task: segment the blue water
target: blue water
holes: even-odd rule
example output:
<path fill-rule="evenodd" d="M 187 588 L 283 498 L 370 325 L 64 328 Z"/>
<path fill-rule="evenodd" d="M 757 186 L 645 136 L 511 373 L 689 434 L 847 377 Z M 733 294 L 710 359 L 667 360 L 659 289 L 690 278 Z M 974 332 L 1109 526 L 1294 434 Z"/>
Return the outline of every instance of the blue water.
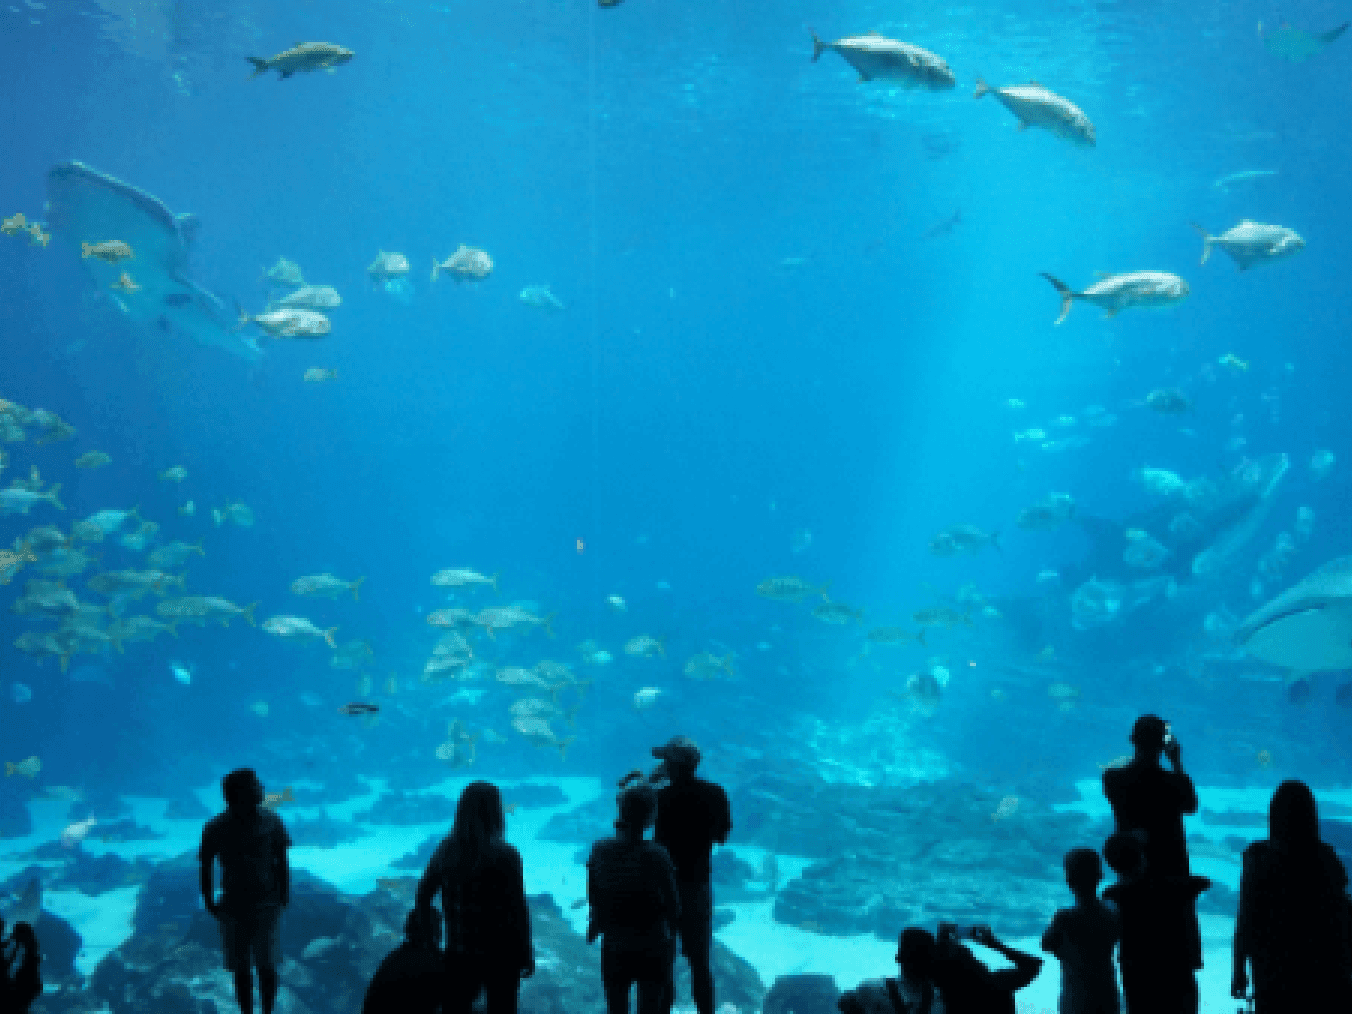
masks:
<path fill-rule="evenodd" d="M 813 755 L 803 730 L 817 720 L 845 730 L 896 711 L 912 746 L 942 755 L 953 775 L 1005 793 L 1060 800 L 1125 748 L 1131 718 L 1150 709 L 1171 717 L 1199 782 L 1267 785 L 1294 774 L 1325 788 L 1348 782 L 1347 713 L 1334 703 L 1335 673 L 1318 676 L 1307 703 L 1288 703 L 1279 671 L 1246 661 L 1202 631 L 1203 616 L 1224 606 L 1237 618 L 1352 545 L 1349 530 L 1347 292 L 1346 95 L 1352 50 L 1346 39 L 1299 66 L 1273 58 L 1256 33 L 1275 13 L 1257 4 L 1023 3 L 914 10 L 881 5 L 584 3 L 80 3 L 0 11 L 7 140 L 0 211 L 41 219 L 47 168 L 77 158 L 201 218 L 194 275 L 253 313 L 267 300 L 261 272 L 283 255 L 344 295 L 328 338 L 312 343 L 263 338 L 261 363 L 129 327 L 92 289 L 68 240 L 43 248 L 0 236 L 0 397 L 53 410 L 80 431 L 68 444 L 9 443 L 5 484 L 36 465 L 68 509 L 0 518 L 4 544 L 38 524 L 69 524 L 104 507 L 131 508 L 207 553 L 187 563 L 189 592 L 304 616 L 372 645 L 377 725 L 335 713 L 357 694 L 355 673 L 333 670 L 321 645 L 284 643 L 238 621 L 74 661 L 99 672 L 77 680 L 10 647 L 34 623 L 0 611 L 0 736 L 7 761 L 39 755 L 41 780 L 0 786 L 18 797 L 58 783 L 106 793 L 173 794 L 251 762 L 271 786 L 302 777 L 348 787 L 355 772 L 419 785 L 445 776 L 432 755 L 452 717 L 507 739 L 478 753 L 483 775 L 621 774 L 671 733 L 690 733 L 708 747 Z M 1039 588 L 1040 569 L 1088 579 L 1086 528 L 1026 533 L 1013 519 L 1048 491 L 1071 492 L 1081 517 L 1124 527 L 1154 503 L 1132 474 L 1145 465 L 1219 478 L 1245 460 L 1278 451 L 1292 461 L 1268 519 L 1220 579 L 1188 585 L 1195 597 L 1092 633 L 1068 626 L 1070 586 Z M 536 603 L 555 629 L 474 643 L 495 666 L 562 660 L 591 680 L 566 760 L 511 733 L 504 686 L 471 705 L 417 679 L 437 634 L 423 618 L 449 601 L 428 575 L 458 565 L 501 574 L 502 593 L 467 592 L 455 604 Z M 946 94 L 861 83 L 835 53 L 811 63 L 809 26 L 832 38 L 873 28 L 940 52 L 959 80 Z M 1177 271 L 1193 290 L 1176 308 L 1106 317 L 1080 301 L 1062 326 L 1045 270 L 1082 289 L 1101 271 Z M 1035 79 L 1076 102 L 1097 125 L 1097 148 L 1080 150 L 970 95 L 978 73 L 995 85 Z M 1297 228 L 1309 247 L 1291 260 L 1240 274 L 1219 250 L 1203 267 L 1194 220 L 1216 233 L 1247 217 Z M 916 645 L 863 649 L 866 630 L 949 600 L 971 582 L 994 612 Z M 329 39 L 358 53 L 336 72 L 250 79 L 246 55 L 270 55 L 301 39 Z M 866 614 L 863 623 L 829 627 L 802 606 L 759 599 L 758 581 L 796 573 Z M 1314 532 L 1258 597 L 1249 590 L 1256 563 L 1302 504 L 1314 509 Z M 482 283 L 428 282 L 428 263 L 463 242 L 489 250 L 496 270 Z M 936 531 L 965 522 L 1001 532 L 1002 550 L 941 559 L 927 548 Z M 935 662 L 954 673 L 936 714 L 916 715 L 889 693 Z M 292 597 L 291 580 L 324 571 L 364 581 L 360 602 Z M 412 299 L 390 298 L 364 274 L 379 249 L 408 254 Z M 1065 414 L 1092 443 L 1054 454 L 1011 436 Z M 689 681 L 681 666 L 697 652 L 735 653 L 736 679 Z M 1159 387 L 1180 387 L 1196 404 L 1187 417 L 1159 416 L 1138 402 Z M 568 309 L 549 315 L 518 302 L 521 287 L 547 283 Z M 254 527 L 213 526 L 210 510 L 235 500 L 255 510 Z M 639 632 L 665 639 L 665 658 L 627 658 L 621 646 Z M 1342 9 L 1316 1 L 1299 10 L 1303 27 L 1331 28 Z M 1212 181 L 1246 168 L 1278 173 L 1226 193 Z M 592 637 L 616 660 L 585 667 L 575 646 Z M 643 685 L 664 690 L 657 707 L 636 713 L 630 698 Z M 1340 459 L 1322 482 L 1307 465 L 1321 447 Z M 138 566 L 140 557 L 106 546 L 101 568 Z M 71 462 L 94 448 L 114 463 L 87 473 Z M 1091 430 L 1083 410 L 1096 403 L 1119 418 Z M 1061 682 L 1079 691 L 1065 712 L 1047 690 Z M 337 382 L 304 384 L 307 367 L 337 369 Z M 173 679 L 171 660 L 197 664 L 190 686 Z M 180 487 L 155 478 L 172 464 L 190 472 Z M 1229 353 L 1250 364 L 1242 373 L 1217 365 Z M 960 209 L 951 233 L 923 237 Z M 868 767 L 844 746 L 831 759 Z M 0 596 L 22 595 L 26 570 Z"/>

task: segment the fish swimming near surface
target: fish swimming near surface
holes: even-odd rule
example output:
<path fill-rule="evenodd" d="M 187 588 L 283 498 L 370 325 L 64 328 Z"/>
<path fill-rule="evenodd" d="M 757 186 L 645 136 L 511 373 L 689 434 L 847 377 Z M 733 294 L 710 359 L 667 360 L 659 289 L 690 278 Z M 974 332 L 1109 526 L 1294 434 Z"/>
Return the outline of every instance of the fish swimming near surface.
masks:
<path fill-rule="evenodd" d="M 1020 131 L 1033 127 L 1040 127 L 1079 146 L 1093 148 L 1096 144 L 1096 133 L 1094 125 L 1082 111 L 1070 101 L 1035 82 L 1007 87 L 992 87 L 978 77 L 973 96 L 978 99 L 991 92 L 1018 120 Z"/>
<path fill-rule="evenodd" d="M 933 240 L 951 234 L 962 221 L 961 210 L 957 209 L 951 215 L 927 228 L 920 237 L 924 240 Z"/>
<path fill-rule="evenodd" d="M 860 80 L 886 79 L 896 81 L 909 88 L 924 88 L 935 91 L 952 89 L 957 81 L 946 61 L 935 54 L 918 46 L 885 37 L 875 32 L 840 39 L 831 43 L 824 42 L 813 32 L 813 62 L 817 61 L 824 51 L 835 51 L 860 74 Z"/>
<path fill-rule="evenodd" d="M 1212 186 L 1224 193 L 1229 194 L 1234 186 L 1249 185 L 1277 176 L 1278 170 L 1260 169 L 1253 170 L 1240 170 L 1229 173 L 1212 182 Z"/>
<path fill-rule="evenodd" d="M 1125 309 L 1136 307 L 1164 307 L 1179 302 L 1190 294 L 1188 283 L 1180 277 L 1168 272 L 1146 270 L 1108 275 L 1081 292 L 1075 292 L 1058 279 L 1045 272 L 1040 273 L 1058 292 L 1062 299 L 1061 311 L 1055 322 L 1058 326 L 1069 313 L 1074 299 L 1083 299 L 1100 307 L 1110 317 Z"/>
<path fill-rule="evenodd" d="M 560 312 L 566 309 L 565 304 L 554 295 L 548 285 L 528 285 L 521 290 L 518 297 L 519 301 L 526 305 L 539 309 L 555 312 Z"/>
<path fill-rule="evenodd" d="M 1317 33 L 1296 28 L 1285 22 L 1277 30 L 1268 31 L 1260 21 L 1258 31 L 1266 49 L 1275 56 L 1293 63 L 1302 63 L 1317 55 L 1344 33 L 1352 22 L 1346 22 L 1332 29 Z"/>
<path fill-rule="evenodd" d="M 299 44 L 267 59 L 248 57 L 249 62 L 255 67 L 253 78 L 274 69 L 279 72 L 279 79 L 287 79 L 298 71 L 307 72 L 322 70 L 332 72 L 334 68 L 350 61 L 355 54 L 353 50 L 327 42 L 309 42 Z"/>
<path fill-rule="evenodd" d="M 1330 561 L 1247 617 L 1235 631 L 1234 638 L 1237 645 L 1253 657 L 1300 674 L 1352 668 L 1352 555 Z"/>
<path fill-rule="evenodd" d="M 262 354 L 254 341 L 237 333 L 234 316 L 222 300 L 188 276 L 187 265 L 198 226 L 195 216 L 172 213 L 158 198 L 76 160 L 52 166 L 47 175 L 49 215 L 54 233 L 76 246 L 92 236 L 116 236 L 136 253 L 138 298 L 125 300 L 115 294 L 104 295 L 143 335 L 160 344 L 165 333 L 182 335 L 199 344 L 222 349 L 253 361 Z M 99 291 L 106 293 L 121 274 L 116 266 L 94 258 L 81 261 Z"/>
<path fill-rule="evenodd" d="M 1268 263 L 1294 254 L 1304 249 L 1305 241 L 1298 233 L 1287 227 L 1256 222 L 1247 219 L 1217 236 L 1211 236 L 1201 225 L 1190 223 L 1202 236 L 1204 244 L 1200 264 L 1206 264 L 1213 247 L 1219 247 L 1234 260 L 1239 270 L 1243 271 L 1257 264 Z"/>

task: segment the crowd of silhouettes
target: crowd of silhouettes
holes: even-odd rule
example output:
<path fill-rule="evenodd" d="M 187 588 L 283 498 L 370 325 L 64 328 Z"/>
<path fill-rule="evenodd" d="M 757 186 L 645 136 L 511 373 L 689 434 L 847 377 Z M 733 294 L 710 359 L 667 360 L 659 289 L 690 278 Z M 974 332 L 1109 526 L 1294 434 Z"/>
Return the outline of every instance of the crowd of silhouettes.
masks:
<path fill-rule="evenodd" d="M 4 920 L 0 918 L 0 1014 L 21 1014 L 28 1011 L 33 1000 L 43 992 L 43 985 L 40 974 L 41 950 L 32 925 L 25 921 L 16 921 L 10 934 L 6 938 Z"/>
<path fill-rule="evenodd" d="M 1167 722 L 1148 714 L 1133 724 L 1131 761 L 1103 772 L 1103 787 L 1116 827 L 1101 849 L 1071 848 L 1063 865 L 1073 904 L 1054 913 L 1040 946 L 1060 961 L 1059 1014 L 1196 1014 L 1203 945 L 1195 905 L 1211 881 L 1191 873 L 1183 817 L 1198 810 L 1197 794 Z M 620 781 L 614 835 L 594 843 L 587 861 L 588 944 L 602 939 L 600 966 L 608 1014 L 627 1014 L 631 990 L 637 986 L 637 1014 L 668 1014 L 673 1005 L 677 946 L 690 963 L 692 998 L 699 1014 L 714 1014 L 712 852 L 733 830 L 728 797 L 721 787 L 694 774 L 702 758 L 694 741 L 679 736 L 651 751 L 661 763 L 650 775 L 636 770 Z M 536 971 L 521 855 L 505 838 L 505 811 L 497 786 L 477 780 L 462 790 L 450 834 L 434 849 L 404 926 L 404 940 L 381 964 L 370 984 L 361 1014 L 468 1014 L 481 993 L 489 1014 L 516 1014 L 522 980 Z M 1352 1011 L 1352 912 L 1346 871 L 1331 847 L 1321 841 L 1315 798 L 1304 782 L 1286 780 L 1271 797 L 1269 838 L 1245 849 L 1233 949 L 1232 995 L 1251 1001 L 1256 1014 Z M 201 887 L 207 910 L 219 920 L 226 967 L 233 971 L 240 1010 L 252 1014 L 252 967 L 257 967 L 263 1014 L 271 1012 L 277 994 L 280 913 L 289 900 L 288 836 L 251 769 L 239 769 L 223 779 L 227 810 L 207 823 L 201 847 Z M 899 934 L 896 978 L 865 982 L 839 999 L 842 1014 L 1015 1014 L 1015 993 L 1037 978 L 1044 959 L 1006 945 L 989 927 L 939 922 L 936 932 L 912 925 Z M 5 948 L 4 1013 L 23 1009 L 40 990 L 37 942 L 21 922 Z M 992 970 L 963 943 L 972 941 L 1003 956 L 1010 966 Z M 213 859 L 222 866 L 222 896 L 213 896 Z M 1105 861 L 1117 880 L 1100 893 Z"/>

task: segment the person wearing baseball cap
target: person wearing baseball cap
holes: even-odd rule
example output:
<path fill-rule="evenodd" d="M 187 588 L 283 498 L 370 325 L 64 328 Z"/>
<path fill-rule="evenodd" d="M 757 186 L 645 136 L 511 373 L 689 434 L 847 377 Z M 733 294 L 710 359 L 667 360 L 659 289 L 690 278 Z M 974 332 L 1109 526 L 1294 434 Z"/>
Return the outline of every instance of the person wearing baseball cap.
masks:
<path fill-rule="evenodd" d="M 725 791 L 719 785 L 694 775 L 702 756 L 696 743 L 688 737 L 677 736 L 651 751 L 661 762 L 669 782 L 658 793 L 654 841 L 666 848 L 675 867 L 680 904 L 678 928 L 682 952 L 690 963 L 692 997 L 699 1014 L 714 1014 L 714 986 L 711 965 L 713 934 L 713 899 L 711 881 L 711 855 L 714 844 L 725 844 L 732 828 L 730 805 Z"/>

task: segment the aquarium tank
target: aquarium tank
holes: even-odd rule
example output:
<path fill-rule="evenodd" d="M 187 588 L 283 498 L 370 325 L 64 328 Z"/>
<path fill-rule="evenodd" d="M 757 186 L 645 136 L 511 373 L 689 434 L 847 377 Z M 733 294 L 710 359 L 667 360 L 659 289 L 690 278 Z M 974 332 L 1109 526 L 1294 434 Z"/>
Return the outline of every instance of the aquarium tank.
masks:
<path fill-rule="evenodd" d="M 1233 1012 L 1283 970 L 1263 948 L 1256 900 L 1273 793 L 1290 780 L 1312 789 L 1328 882 L 1309 890 L 1342 905 L 1352 842 L 1352 460 L 1347 93 L 1352 67 L 1346 5 L 1077 0 L 659 2 L 655 0 L 11 0 L 0 11 L 7 153 L 0 174 L 0 902 L 7 987 L 41 953 L 39 1012 L 230 1012 L 354 1012 L 419 915 L 441 914 L 407 946 L 430 960 L 450 1013 L 474 1000 L 474 954 L 509 973 L 490 1008 L 600 1013 L 624 925 L 654 934 L 637 973 L 644 1010 L 730 1014 L 909 1008 L 929 995 L 962 1012 L 955 961 L 1021 1012 L 1067 1010 L 1085 962 L 1068 926 L 1093 916 L 1103 1010 L 1117 1010 L 1160 914 L 1137 888 L 1170 892 L 1186 1009 Z M 602 859 L 643 854 L 653 896 L 618 918 Z M 277 919 L 228 914 L 252 861 Z M 530 929 L 508 959 L 476 921 L 507 910 Z M 502 860 L 504 898 L 466 902 L 488 856 Z M 905 929 L 920 930 L 933 966 L 896 960 Z M 616 804 L 657 794 L 655 830 Z"/>

